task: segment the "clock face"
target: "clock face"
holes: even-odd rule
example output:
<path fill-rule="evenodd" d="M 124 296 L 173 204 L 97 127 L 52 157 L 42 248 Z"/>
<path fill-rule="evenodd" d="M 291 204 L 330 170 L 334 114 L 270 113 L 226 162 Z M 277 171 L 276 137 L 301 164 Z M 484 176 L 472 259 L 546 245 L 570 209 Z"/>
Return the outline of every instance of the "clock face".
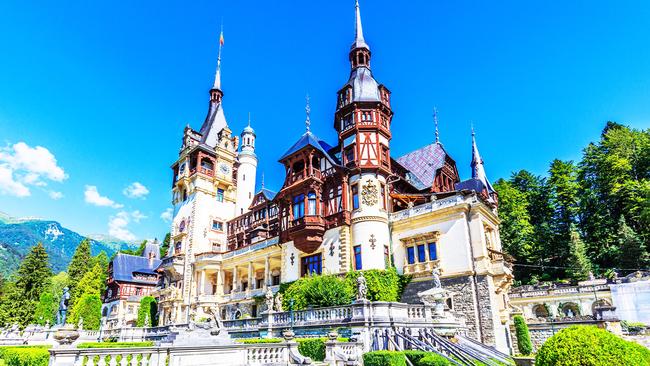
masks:
<path fill-rule="evenodd" d="M 228 174 L 230 171 L 230 167 L 226 164 L 220 164 L 220 169 L 223 174 Z"/>

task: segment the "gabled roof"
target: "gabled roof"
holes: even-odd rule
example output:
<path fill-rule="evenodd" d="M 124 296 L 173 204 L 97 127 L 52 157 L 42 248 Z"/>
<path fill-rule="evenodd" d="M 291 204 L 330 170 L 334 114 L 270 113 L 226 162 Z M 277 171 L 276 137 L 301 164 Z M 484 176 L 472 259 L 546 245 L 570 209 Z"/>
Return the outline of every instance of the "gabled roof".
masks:
<path fill-rule="evenodd" d="M 278 193 L 265 188 L 263 188 L 257 193 L 264 195 L 264 196 L 267 200 L 272 201 L 275 196 Z"/>
<path fill-rule="evenodd" d="M 412 174 L 412 184 L 419 189 L 429 188 L 432 187 L 435 176 L 438 170 L 444 166 L 445 160 L 448 155 L 440 143 L 433 143 L 420 148 L 396 159 L 397 161 Z M 408 173 L 406 178 L 409 178 Z"/>
<path fill-rule="evenodd" d="M 281 162 L 288 157 L 308 146 L 312 146 L 319 151 L 328 158 L 333 165 L 339 165 L 335 158 L 327 152 L 333 147 L 321 140 L 316 136 L 308 130 L 300 137 L 298 141 L 285 152 L 279 160 Z"/>
<path fill-rule="evenodd" d="M 148 281 L 140 279 L 135 279 L 134 274 L 139 273 L 150 275 L 156 275 L 155 269 L 163 262 L 161 260 L 157 259 L 150 260 L 146 257 L 117 253 L 112 261 L 113 269 L 113 278 L 117 281 L 132 282 L 146 284 L 156 284 L 158 280 Z"/>
<path fill-rule="evenodd" d="M 221 102 L 211 101 L 210 104 L 208 113 L 204 122 L 199 132 L 202 136 L 200 142 L 205 144 L 213 148 L 218 144 L 218 135 L 223 128 L 227 127 L 225 116 Z"/>

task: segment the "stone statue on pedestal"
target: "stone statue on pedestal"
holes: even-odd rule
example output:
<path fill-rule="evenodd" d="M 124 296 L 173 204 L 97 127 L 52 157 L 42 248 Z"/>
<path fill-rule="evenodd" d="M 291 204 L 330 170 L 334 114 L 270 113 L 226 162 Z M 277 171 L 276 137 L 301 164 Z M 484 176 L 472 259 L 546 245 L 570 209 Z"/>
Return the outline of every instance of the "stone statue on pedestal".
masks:
<path fill-rule="evenodd" d="M 436 267 L 432 271 L 433 282 L 434 288 L 442 288 L 440 278 L 440 269 Z"/>
<path fill-rule="evenodd" d="M 268 288 L 265 294 L 265 297 L 266 311 L 270 313 L 273 312 L 273 308 L 274 300 L 272 289 Z"/>
<path fill-rule="evenodd" d="M 63 294 L 62 294 L 57 315 L 57 325 L 64 325 L 66 321 L 68 304 L 70 297 L 69 290 L 68 286 L 63 289 Z"/>
<path fill-rule="evenodd" d="M 359 302 L 366 302 L 367 300 L 367 285 L 366 280 L 362 273 L 361 272 L 357 278 L 357 290 L 356 301 Z"/>
<path fill-rule="evenodd" d="M 277 293 L 275 297 L 275 311 L 278 312 L 283 312 L 283 307 L 282 303 L 283 299 L 282 294 L 278 293 Z"/>

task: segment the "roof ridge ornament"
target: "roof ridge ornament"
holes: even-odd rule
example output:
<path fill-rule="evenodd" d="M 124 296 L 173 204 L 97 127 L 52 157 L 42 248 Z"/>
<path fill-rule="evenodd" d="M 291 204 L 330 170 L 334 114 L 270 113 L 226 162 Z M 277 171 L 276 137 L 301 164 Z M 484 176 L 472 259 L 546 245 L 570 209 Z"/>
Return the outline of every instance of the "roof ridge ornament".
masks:
<path fill-rule="evenodd" d="M 433 117 L 435 128 L 435 142 L 436 144 L 440 144 L 438 123 L 438 111 L 436 106 L 434 106 L 433 109 Z"/>
<path fill-rule="evenodd" d="M 310 101 L 308 93 L 306 96 L 306 108 L 305 106 L 306 117 L 305 124 L 306 128 L 306 132 L 310 132 L 310 123 L 311 125 L 310 116 L 310 112 L 311 110 L 310 105 Z"/>

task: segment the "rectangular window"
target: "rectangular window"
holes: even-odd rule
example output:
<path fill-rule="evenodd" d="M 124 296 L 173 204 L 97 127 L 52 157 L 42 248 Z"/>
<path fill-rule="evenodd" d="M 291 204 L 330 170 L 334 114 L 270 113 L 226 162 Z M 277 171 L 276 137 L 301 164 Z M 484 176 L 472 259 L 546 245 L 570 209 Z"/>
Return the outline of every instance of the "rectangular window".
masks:
<path fill-rule="evenodd" d="M 276 275 L 272 276 L 272 286 L 275 286 L 280 285 L 280 275 Z"/>
<path fill-rule="evenodd" d="M 316 195 L 313 191 L 308 194 L 308 214 L 311 216 L 315 216 L 317 213 L 317 208 Z"/>
<path fill-rule="evenodd" d="M 257 289 L 262 288 L 264 284 L 263 279 L 256 279 L 255 288 Z"/>
<path fill-rule="evenodd" d="M 345 162 L 346 164 L 354 161 L 355 154 L 354 151 L 354 145 L 345 149 L 344 156 L 345 154 Z"/>
<path fill-rule="evenodd" d="M 304 194 L 300 194 L 300 195 L 294 197 L 293 200 L 293 220 L 298 219 L 304 217 L 304 204 L 305 206 L 304 199 L 305 198 Z"/>
<path fill-rule="evenodd" d="M 407 247 L 407 256 L 408 264 L 414 264 L 415 262 L 415 252 L 414 247 L 410 246 L 411 247 Z"/>
<path fill-rule="evenodd" d="M 428 250 L 429 260 L 432 261 L 437 259 L 436 244 L 435 242 L 431 242 L 433 243 L 428 243 Z"/>
<path fill-rule="evenodd" d="M 362 268 L 362 262 L 361 247 L 359 244 L 358 246 L 354 246 L 354 254 L 355 270 L 361 270 Z"/>
<path fill-rule="evenodd" d="M 322 254 L 318 253 L 310 256 L 306 256 L 302 258 L 302 262 L 301 275 L 303 276 L 313 274 L 322 274 Z"/>
<path fill-rule="evenodd" d="M 389 268 L 391 266 L 390 255 L 389 247 L 386 244 L 384 247 L 384 254 L 385 268 Z"/>
<path fill-rule="evenodd" d="M 385 185 L 382 183 L 380 183 L 380 197 L 383 209 L 386 209 L 386 205 L 385 190 Z"/>
<path fill-rule="evenodd" d="M 425 249 L 425 245 L 423 244 L 421 244 L 417 246 L 418 258 L 418 262 L 425 262 L 426 260 Z"/>
<path fill-rule="evenodd" d="M 223 202 L 224 200 L 224 190 L 219 188 L 218 190 L 217 188 L 216 200 L 219 202 Z"/>
<path fill-rule="evenodd" d="M 213 220 L 212 223 L 212 230 L 219 231 L 223 231 L 223 222 L 217 221 L 218 220 Z"/>
<path fill-rule="evenodd" d="M 352 194 L 352 203 L 353 209 L 358 209 L 359 207 L 358 187 L 357 184 L 353 184 L 351 188 Z"/>

